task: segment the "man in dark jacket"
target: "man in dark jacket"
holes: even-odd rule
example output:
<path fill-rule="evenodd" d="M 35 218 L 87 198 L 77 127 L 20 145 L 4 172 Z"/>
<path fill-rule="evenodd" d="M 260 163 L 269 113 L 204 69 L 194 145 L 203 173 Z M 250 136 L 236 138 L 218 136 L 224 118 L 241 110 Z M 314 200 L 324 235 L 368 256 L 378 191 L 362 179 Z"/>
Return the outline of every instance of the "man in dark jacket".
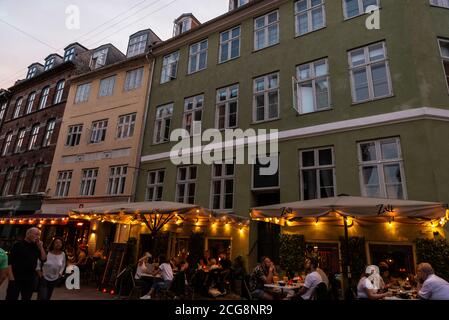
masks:
<path fill-rule="evenodd" d="M 45 262 L 46 260 L 46 253 L 43 247 L 43 243 L 40 239 L 40 230 L 36 228 L 30 228 L 26 233 L 25 239 L 17 243 L 12 247 L 9 258 L 9 264 L 12 272 L 10 281 L 9 281 L 6 300 L 18 300 L 20 294 L 22 300 L 31 300 L 35 285 L 37 276 L 36 269 L 38 261 Z"/>

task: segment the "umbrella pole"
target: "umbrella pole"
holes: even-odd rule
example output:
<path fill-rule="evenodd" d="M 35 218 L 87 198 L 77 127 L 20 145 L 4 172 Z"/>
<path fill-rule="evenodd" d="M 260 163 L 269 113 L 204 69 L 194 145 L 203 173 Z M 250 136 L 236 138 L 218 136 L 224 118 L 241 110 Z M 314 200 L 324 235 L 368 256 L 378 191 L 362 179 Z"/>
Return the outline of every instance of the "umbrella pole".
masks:
<path fill-rule="evenodd" d="M 349 261 L 349 239 L 348 222 L 347 217 L 344 217 L 344 223 L 345 243 L 345 247 L 344 268 L 344 272 L 346 283 L 346 292 L 349 293 L 351 289 L 351 277 L 352 279 L 351 271 L 351 267 Z"/>

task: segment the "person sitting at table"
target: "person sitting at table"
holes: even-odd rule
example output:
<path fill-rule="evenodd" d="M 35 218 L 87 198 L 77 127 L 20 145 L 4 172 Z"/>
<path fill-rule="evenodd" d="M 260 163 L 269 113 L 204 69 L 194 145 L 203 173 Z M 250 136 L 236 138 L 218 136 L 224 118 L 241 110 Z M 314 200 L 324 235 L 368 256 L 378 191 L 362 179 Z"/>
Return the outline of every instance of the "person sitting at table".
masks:
<path fill-rule="evenodd" d="M 208 265 L 207 267 L 207 263 L 206 263 L 204 258 L 200 258 L 197 264 L 197 270 L 203 270 L 207 269 Z"/>
<path fill-rule="evenodd" d="M 217 262 L 215 258 L 213 258 L 209 260 L 209 264 L 208 266 L 209 270 L 221 269 L 221 267 Z"/>
<path fill-rule="evenodd" d="M 320 274 L 317 270 L 318 266 L 318 261 L 315 257 L 306 258 L 304 265 L 306 272 L 308 272 L 304 282 L 304 286 L 300 290 L 298 294 L 302 300 L 312 300 L 314 296 L 315 290 L 319 284 L 324 282 Z"/>
<path fill-rule="evenodd" d="M 187 277 L 187 270 L 189 266 L 189 265 L 185 260 L 181 260 L 178 265 L 178 270 L 179 270 L 174 277 L 173 284 L 172 282 L 171 290 L 175 295 L 175 300 L 184 298 L 186 294 L 186 289 L 188 284 Z"/>
<path fill-rule="evenodd" d="M 173 271 L 169 261 L 165 255 L 159 255 L 159 261 L 160 265 L 153 273 L 154 276 L 160 275 L 163 281 L 155 281 L 152 286 L 151 290 L 144 296 L 139 299 L 147 300 L 152 299 L 153 294 L 158 294 L 162 290 L 168 290 L 170 287 L 174 278 Z"/>
<path fill-rule="evenodd" d="M 273 277 L 277 275 L 276 269 L 274 264 L 269 257 L 263 257 L 260 264 L 257 265 L 251 274 L 250 277 L 249 289 L 253 297 L 260 300 L 273 300 L 273 295 L 265 291 L 265 284 L 274 284 Z"/>
<path fill-rule="evenodd" d="M 135 276 L 135 280 L 139 280 L 143 282 L 143 288 L 144 292 L 148 292 L 152 286 L 153 284 L 153 279 L 152 274 L 153 276 L 154 268 L 152 262 L 152 256 L 149 252 L 145 252 L 144 257 L 140 258 L 138 262 Z"/>
<path fill-rule="evenodd" d="M 418 265 L 417 272 L 417 276 L 419 284 L 418 287 L 418 295 L 421 299 L 428 300 L 449 300 L 449 283 L 445 280 L 437 276 L 434 271 L 432 267 L 429 263 L 422 263 Z"/>
<path fill-rule="evenodd" d="M 357 290 L 357 298 L 363 300 L 381 300 L 387 297 L 392 295 L 388 293 L 378 293 L 379 287 L 376 288 L 376 286 L 379 286 L 374 284 L 372 279 L 376 279 L 377 277 L 375 275 L 379 267 L 371 265 L 366 268 L 365 273 L 358 283 Z"/>

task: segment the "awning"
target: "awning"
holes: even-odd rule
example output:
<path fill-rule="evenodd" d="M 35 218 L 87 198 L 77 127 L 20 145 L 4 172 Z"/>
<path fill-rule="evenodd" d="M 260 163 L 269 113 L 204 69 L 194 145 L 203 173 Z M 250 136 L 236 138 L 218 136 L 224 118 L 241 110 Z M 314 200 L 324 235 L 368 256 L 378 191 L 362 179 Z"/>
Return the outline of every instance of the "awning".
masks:
<path fill-rule="evenodd" d="M 417 201 L 359 197 L 342 196 L 338 197 L 294 202 L 254 208 L 250 211 L 253 219 L 274 219 L 294 222 L 299 220 L 316 219 L 328 219 L 342 217 L 350 217 L 363 220 L 386 219 L 393 219 L 397 221 L 413 220 L 418 221 L 438 221 L 448 218 L 447 213 L 447 205 L 440 203 Z"/>

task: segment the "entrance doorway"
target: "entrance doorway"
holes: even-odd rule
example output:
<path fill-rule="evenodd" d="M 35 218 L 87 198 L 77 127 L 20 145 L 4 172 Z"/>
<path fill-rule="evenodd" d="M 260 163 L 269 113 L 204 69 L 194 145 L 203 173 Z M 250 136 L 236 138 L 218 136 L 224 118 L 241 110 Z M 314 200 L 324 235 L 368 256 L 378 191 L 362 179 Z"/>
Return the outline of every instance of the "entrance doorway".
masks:
<path fill-rule="evenodd" d="M 375 265 L 379 265 L 382 261 L 388 264 L 390 270 L 390 274 L 394 277 L 398 277 L 405 278 L 410 274 L 415 274 L 415 264 L 412 245 L 400 245 L 378 244 L 370 244 L 369 248 L 371 263 Z"/>

